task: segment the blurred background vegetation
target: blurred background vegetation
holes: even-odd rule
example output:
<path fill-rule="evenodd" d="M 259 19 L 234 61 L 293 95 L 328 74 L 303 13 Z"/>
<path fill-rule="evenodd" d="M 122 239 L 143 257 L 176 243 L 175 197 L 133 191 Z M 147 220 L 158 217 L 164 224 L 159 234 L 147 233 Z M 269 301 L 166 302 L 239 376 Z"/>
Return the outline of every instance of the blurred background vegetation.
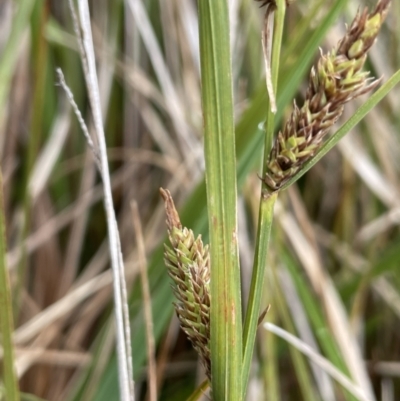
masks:
<path fill-rule="evenodd" d="M 93 125 L 79 53 L 67 1 L 3 0 L 0 4 L 0 149 L 7 225 L 8 257 L 14 306 L 16 362 L 22 392 L 33 395 L 32 400 L 65 401 L 106 401 L 118 399 L 111 278 L 106 225 L 102 201 L 102 187 L 92 156 L 65 95 L 57 84 L 56 67 L 60 67 L 91 132 Z M 173 312 L 170 284 L 162 259 L 162 242 L 166 233 L 164 209 L 158 192 L 159 186 L 170 189 L 179 207 L 184 223 L 207 241 L 201 111 L 197 6 L 194 0 L 137 0 L 115 1 L 90 1 L 99 80 L 114 197 L 129 287 L 136 400 L 148 400 L 146 337 L 135 233 L 130 208 L 131 200 L 138 202 L 148 262 L 156 353 L 158 400 L 185 400 L 205 377 L 193 351 L 181 331 Z M 400 172 L 400 88 L 396 88 L 362 123 L 296 185 L 282 195 L 277 206 L 265 290 L 265 306 L 270 303 L 272 307 L 266 318 L 303 339 L 357 382 L 373 388 L 377 399 L 387 401 L 400 399 Z M 266 95 L 261 44 L 262 13 L 253 0 L 230 0 L 239 190 L 239 235 L 244 300 L 248 292 L 258 209 L 262 132 L 257 128 L 266 116 Z M 278 94 L 278 122 L 288 115 L 293 99 L 302 100 L 309 70 L 319 53 L 334 46 L 360 6 L 375 6 L 368 0 L 296 0 L 287 11 Z M 346 391 L 283 341 L 260 328 L 249 391 L 248 400 L 355 400 Z M 374 76 L 390 77 L 400 66 L 400 3 L 396 1 L 369 58 L 368 67 Z M 353 113 L 362 98 L 346 108 L 345 119 Z"/>

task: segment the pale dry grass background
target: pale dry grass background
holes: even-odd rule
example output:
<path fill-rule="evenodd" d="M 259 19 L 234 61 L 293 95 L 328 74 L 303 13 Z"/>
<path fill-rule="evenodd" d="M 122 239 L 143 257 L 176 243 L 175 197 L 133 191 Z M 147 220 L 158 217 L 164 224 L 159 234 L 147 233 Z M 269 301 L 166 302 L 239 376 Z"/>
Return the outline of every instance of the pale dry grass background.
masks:
<path fill-rule="evenodd" d="M 118 390 L 113 356 L 115 340 L 112 312 L 112 278 L 103 205 L 103 191 L 92 155 L 61 89 L 56 84 L 55 67 L 61 67 L 92 135 L 94 128 L 67 3 L 58 1 L 30 2 L 18 2 L 4 0 L 0 6 L 0 150 L 5 186 L 9 268 L 15 296 L 17 368 L 22 390 L 47 400 L 116 400 Z M 281 198 L 277 208 L 265 302 L 273 305 L 267 319 L 287 329 L 330 358 L 326 343 L 334 344 L 340 356 L 333 362 L 347 366 L 354 380 L 380 400 L 389 401 L 400 398 L 400 279 L 399 194 L 400 152 L 399 129 L 400 89 L 396 88 L 345 140 Z M 202 378 L 195 357 L 173 317 L 170 292 L 163 264 L 151 262 L 166 232 L 164 210 L 157 190 L 161 186 L 169 189 L 181 207 L 201 180 L 204 171 L 196 3 L 188 0 L 148 1 L 131 0 L 124 2 L 92 1 L 91 7 L 98 76 L 110 166 L 110 175 L 131 301 L 132 340 L 137 399 L 147 399 L 145 333 L 142 321 L 142 298 L 137 240 L 131 214 L 131 201 L 137 202 L 143 234 L 143 241 L 150 267 L 148 276 L 153 308 L 158 400 L 185 399 Z M 305 361 L 297 365 L 286 343 L 260 332 L 249 399 L 265 400 L 276 389 L 276 400 L 301 399 L 295 366 L 302 366 L 316 389 L 311 392 L 323 401 L 351 399 L 325 374 Z M 262 14 L 251 0 L 231 1 L 232 43 L 236 119 L 239 124 L 245 120 L 247 107 L 264 107 L 260 96 L 253 96 L 264 88 L 260 30 Z M 244 289 L 246 293 L 252 259 L 259 186 L 256 174 L 259 155 L 255 154 L 246 161 L 250 173 L 241 188 L 240 211 L 240 239 Z M 400 4 L 394 1 L 392 11 L 368 62 L 375 75 L 388 77 L 400 67 Z M 319 4 L 298 0 L 288 11 L 283 53 L 302 31 L 302 21 L 315 14 L 305 31 L 316 28 L 334 2 Z M 349 22 L 361 1 L 350 0 L 322 45 L 327 49 L 342 35 L 345 21 Z M 301 50 L 298 46 L 283 62 L 283 71 L 289 72 Z M 202 198 L 190 212 L 193 222 L 203 214 Z M 24 25 L 18 28 L 14 21 L 26 9 L 29 13 Z M 295 95 L 303 96 L 304 84 Z M 197 228 L 205 226 L 198 219 Z"/>

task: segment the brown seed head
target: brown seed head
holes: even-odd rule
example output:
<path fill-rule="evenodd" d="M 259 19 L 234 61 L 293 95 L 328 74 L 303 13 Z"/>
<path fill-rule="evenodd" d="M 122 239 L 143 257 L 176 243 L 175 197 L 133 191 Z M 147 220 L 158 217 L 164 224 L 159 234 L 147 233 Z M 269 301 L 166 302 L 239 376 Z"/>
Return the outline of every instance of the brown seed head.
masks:
<path fill-rule="evenodd" d="M 181 326 L 199 355 L 205 369 L 208 378 L 211 379 L 211 363 L 209 342 L 210 336 L 210 259 L 208 246 L 204 246 L 200 236 L 195 238 L 193 231 L 182 226 L 169 190 L 159 189 L 164 200 L 167 217 L 168 235 L 171 246 L 165 245 L 164 260 L 173 283 L 172 288 L 177 301 L 174 305 Z"/>
<path fill-rule="evenodd" d="M 270 191 L 277 191 L 292 177 L 297 173 L 305 162 L 312 158 L 321 145 L 330 128 L 342 114 L 345 103 L 361 95 L 370 91 L 378 85 L 380 81 L 369 77 L 369 73 L 362 71 L 368 51 L 375 41 L 381 26 L 388 11 L 390 0 L 380 0 L 373 12 L 369 14 L 366 9 L 361 13 L 359 12 L 348 29 L 346 35 L 330 53 L 321 55 L 319 62 L 311 71 L 304 105 L 300 108 L 295 104 L 291 115 L 284 127 L 278 134 L 268 159 L 264 181 Z"/>

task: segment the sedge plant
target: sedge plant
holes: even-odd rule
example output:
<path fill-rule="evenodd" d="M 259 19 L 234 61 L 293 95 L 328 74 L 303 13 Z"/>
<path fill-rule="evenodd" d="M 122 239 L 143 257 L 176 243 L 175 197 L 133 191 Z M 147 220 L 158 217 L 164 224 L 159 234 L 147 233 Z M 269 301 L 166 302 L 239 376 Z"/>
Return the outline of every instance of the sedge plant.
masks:
<path fill-rule="evenodd" d="M 267 83 L 270 100 L 267 105 L 262 186 L 255 254 L 249 300 L 242 331 L 241 299 L 237 243 L 235 156 L 233 129 L 231 66 L 229 47 L 228 7 L 225 0 L 201 0 L 199 4 L 200 32 L 207 194 L 210 237 L 210 249 L 188 228 L 182 226 L 170 193 L 166 190 L 161 190 L 166 209 L 169 243 L 165 247 L 165 262 L 173 282 L 173 289 L 176 299 L 175 308 L 182 327 L 198 353 L 212 388 L 212 397 L 216 400 L 241 400 L 245 397 L 256 333 L 260 318 L 265 268 L 275 202 L 280 191 L 291 185 L 330 149 L 400 81 L 400 71 L 393 75 L 349 120 L 343 127 L 329 137 L 330 130 L 343 113 L 345 104 L 359 96 L 370 92 L 380 84 L 381 79 L 372 78 L 364 68 L 368 52 L 376 40 L 389 9 L 391 0 L 379 0 L 374 10 L 360 10 L 336 47 L 326 54 L 321 51 L 320 58 L 311 71 L 305 99 L 302 106 L 293 105 L 293 110 L 283 127 L 273 140 L 275 109 L 273 94 L 277 89 L 281 41 L 287 3 L 283 0 L 264 0 L 259 3 L 267 8 L 262 44 L 271 39 L 271 14 L 275 14 L 275 26 L 271 57 L 267 62 Z"/>
<path fill-rule="evenodd" d="M 284 370 L 287 359 L 280 356 L 284 345 L 268 333 L 268 345 L 258 341 L 258 351 L 267 355 L 256 375 L 250 373 L 257 334 L 267 335 L 260 324 L 270 301 L 269 331 L 280 332 L 271 322 L 300 333 L 286 289 L 267 260 L 272 258 L 269 245 L 276 199 L 316 163 L 400 82 L 400 70 L 381 83 L 362 72 L 371 67 L 365 60 L 390 5 L 389 43 L 378 50 L 379 60 L 399 65 L 400 36 L 395 31 L 400 2 L 368 0 L 368 4 L 379 3 L 375 9 L 361 10 L 340 43 L 328 53 L 318 54 L 318 46 L 351 2 L 356 5 L 367 0 L 298 1 L 298 8 L 292 0 L 231 1 L 225 0 L 92 2 L 94 9 L 89 16 L 87 1 L 45 2 L 7 0 L 1 5 L 0 70 L 0 147 L 2 153 L 0 219 L 1 332 L 2 360 L 0 399 L 90 401 L 129 400 L 156 386 L 161 399 L 183 399 L 193 387 L 189 379 L 182 386 L 162 373 L 175 325 L 164 335 L 173 310 L 172 295 L 180 324 L 198 354 L 207 378 L 188 400 L 197 400 L 211 386 L 214 400 L 243 400 L 246 396 L 250 376 L 259 381 L 267 370 L 263 399 L 290 398 L 296 383 L 280 395 L 280 382 L 293 382 L 294 370 L 303 400 L 331 399 L 318 394 L 318 379 L 302 355 L 290 348 L 293 369 Z M 370 366 L 386 386 L 391 381 L 378 371 L 391 337 L 397 342 L 395 329 L 398 317 L 397 289 L 398 239 L 386 236 L 364 249 L 373 260 L 369 274 L 345 271 L 351 286 L 338 280 L 336 293 L 357 319 L 367 291 L 381 290 L 369 305 L 378 309 L 383 324 L 375 325 L 374 310 L 366 315 L 366 359 L 372 347 L 382 355 Z M 277 273 L 288 272 L 322 352 L 356 390 L 350 395 L 337 378 L 337 400 L 374 400 L 351 369 L 340 345 L 323 297 L 318 294 L 308 271 L 302 271 L 292 253 L 299 253 L 286 232 L 288 245 L 274 241 L 274 253 L 280 257 Z M 146 272 L 151 293 L 147 296 L 136 279 L 128 299 L 123 281 L 123 251 L 129 286 L 138 274 L 134 267 L 144 250 L 128 258 L 129 249 L 133 248 L 131 218 L 125 218 L 132 196 L 137 197 L 146 245 L 158 243 L 155 232 L 163 218 L 153 210 L 149 195 L 159 183 L 160 168 L 173 196 L 182 176 L 195 183 L 203 163 L 192 165 L 190 151 L 198 145 L 202 125 L 205 139 L 206 177 L 193 192 L 178 216 L 170 192 L 162 191 L 167 206 L 167 246 L 147 250 L 152 253 Z M 236 193 L 264 151 L 259 182 L 254 171 L 246 183 L 255 182 L 263 194 L 254 210 L 255 252 L 249 295 L 241 287 L 245 264 L 239 266 Z M 354 223 L 360 214 L 391 215 L 398 203 L 385 202 L 386 193 L 372 184 L 359 214 L 352 216 Z M 394 123 L 365 140 L 387 148 L 385 156 L 399 157 L 381 137 L 396 137 L 393 92 L 376 119 Z M 145 335 L 157 341 L 157 378 L 148 376 L 147 386 L 141 386 L 147 357 Z M 194 109 L 198 109 L 197 50 L 193 32 L 199 20 L 204 125 Z M 77 129 L 69 108 L 60 100 L 68 98 L 86 135 L 87 144 L 69 133 Z M 114 283 L 119 347 L 114 359 L 115 325 L 108 306 Z M 398 166 L 383 163 L 381 149 L 370 149 L 388 179 L 398 172 Z M 75 41 L 67 7 L 78 3 L 82 26 L 75 24 Z M 259 79 L 263 53 L 255 44 L 262 33 L 268 90 Z M 305 102 L 298 101 L 291 113 L 285 109 L 305 82 Z M 332 124 L 346 108 L 353 115 L 334 133 Z M 370 95 L 355 112 L 347 103 L 365 91 Z M 254 17 L 265 12 L 263 33 L 254 28 Z M 18 291 L 17 265 L 29 274 Z M 143 311 L 142 296 L 151 302 L 153 318 Z M 99 210 L 96 201 L 105 199 L 108 219 Z M 376 346 L 370 339 L 384 331 L 385 339 Z M 311 173 L 300 186 L 307 196 Z M 113 196 L 117 206 L 120 241 L 113 209 Z M 393 281 L 380 286 L 384 274 L 392 274 Z M 374 238 L 367 223 L 362 238 Z M 384 70 L 371 58 L 377 77 Z M 238 82 L 238 97 L 234 103 L 232 86 Z M 339 183 L 342 177 L 336 171 L 328 177 Z M 308 85 L 304 78 L 316 58 Z M 163 253 L 171 280 L 167 279 L 162 261 Z M 152 151 L 141 150 L 142 136 L 147 144 Z M 389 313 L 382 314 L 381 302 L 388 304 Z M 111 256 L 115 279 L 107 268 Z M 109 228 L 111 251 L 104 240 Z M 142 162 L 154 167 L 137 170 Z M 13 313 L 12 302 L 22 296 Z M 361 354 L 362 371 L 368 371 Z M 85 132 L 84 121 L 91 121 Z M 88 81 L 86 98 L 84 77 Z M 111 161 L 109 178 L 107 157 Z"/>

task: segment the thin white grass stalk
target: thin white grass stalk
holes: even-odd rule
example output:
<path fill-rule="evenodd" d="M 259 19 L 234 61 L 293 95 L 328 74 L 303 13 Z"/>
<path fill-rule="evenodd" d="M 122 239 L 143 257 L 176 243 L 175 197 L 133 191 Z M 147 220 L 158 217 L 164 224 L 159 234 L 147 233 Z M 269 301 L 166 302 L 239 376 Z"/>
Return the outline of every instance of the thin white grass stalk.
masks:
<path fill-rule="evenodd" d="M 63 73 L 61 68 L 57 68 L 56 72 L 58 76 L 58 83 L 64 91 L 67 97 L 69 102 L 72 107 L 89 147 L 92 150 L 94 158 L 100 173 L 102 172 L 101 167 L 99 153 L 94 144 L 89 133 L 89 131 L 80 111 L 76 103 L 72 92 L 66 83 Z"/>
<path fill-rule="evenodd" d="M 293 335 L 279 327 L 271 323 L 265 323 L 263 326 L 266 330 L 275 334 L 286 341 L 305 355 L 321 368 L 339 383 L 347 390 L 355 396 L 361 401 L 372 401 L 359 386 L 355 384 L 345 375 L 339 370 L 328 360 L 317 353 L 308 345 Z"/>
<path fill-rule="evenodd" d="M 155 355 L 155 344 L 153 326 L 153 321 L 151 305 L 151 296 L 148 276 L 146 255 L 142 229 L 137 203 L 135 202 L 131 202 L 131 206 L 133 221 L 137 244 L 138 260 L 140 270 L 143 299 L 144 309 L 144 315 L 146 327 L 147 356 L 148 358 L 148 387 L 149 397 L 145 399 L 151 401 L 157 401 L 157 377 Z"/>
<path fill-rule="evenodd" d="M 74 32 L 76 36 L 78 42 L 78 46 L 81 57 L 82 65 L 85 76 L 89 75 L 88 69 L 88 65 L 87 56 L 84 49 L 83 40 L 76 11 L 73 2 L 73 0 L 68 0 L 68 4 L 70 11 L 72 19 Z"/>
<path fill-rule="evenodd" d="M 125 337 L 125 344 L 127 352 L 127 363 L 128 373 L 130 380 L 129 382 L 132 395 L 134 394 L 133 369 L 132 350 L 131 339 L 130 324 L 129 311 L 127 290 L 125 272 L 120 239 L 118 235 L 118 240 L 117 244 L 118 248 L 118 255 L 121 277 L 121 283 L 122 303 L 124 323 Z M 115 218 L 115 229 L 118 234 L 118 226 Z"/>
<path fill-rule="evenodd" d="M 104 202 L 106 213 L 108 227 L 111 263 L 113 272 L 114 297 L 117 335 L 117 348 L 119 371 L 120 398 L 124 401 L 129 401 L 134 400 L 134 388 L 133 381 L 132 360 L 130 342 L 130 332 L 127 301 L 126 286 L 122 256 L 120 250 L 120 242 L 113 204 L 104 131 L 102 120 L 101 104 L 100 100 L 91 27 L 89 8 L 87 0 L 81 0 L 78 2 L 82 33 L 82 41 L 87 63 L 87 70 L 85 74 L 93 116 L 95 129 L 99 147 L 99 153 L 101 168 L 102 179 L 104 188 Z"/>

